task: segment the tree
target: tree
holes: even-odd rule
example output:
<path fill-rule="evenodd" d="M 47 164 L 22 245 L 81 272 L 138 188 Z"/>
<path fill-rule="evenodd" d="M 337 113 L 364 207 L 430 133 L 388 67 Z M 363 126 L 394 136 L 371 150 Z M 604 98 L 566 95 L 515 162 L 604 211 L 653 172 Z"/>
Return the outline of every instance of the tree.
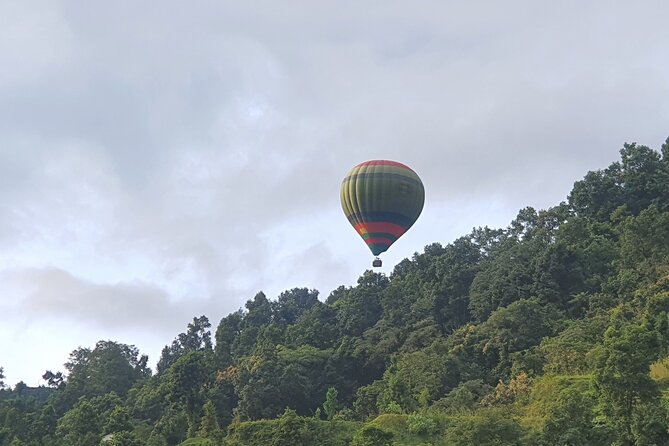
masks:
<path fill-rule="evenodd" d="M 531 387 L 532 381 L 525 372 L 522 372 L 510 380 L 508 384 L 501 380 L 498 383 L 491 393 L 487 394 L 481 401 L 481 406 L 500 406 L 509 405 L 521 400 L 525 400 L 529 394 Z"/>
<path fill-rule="evenodd" d="M 635 445 L 642 446 L 647 446 L 664 445 L 669 444 L 669 435 L 667 431 L 667 416 L 666 409 L 660 401 L 656 400 L 651 402 L 640 405 L 635 411 L 632 423 L 632 432 L 635 441 Z"/>
<path fill-rule="evenodd" d="M 235 392 L 239 397 L 239 402 L 235 412 L 242 420 L 253 420 L 265 418 L 276 418 L 286 407 L 282 405 L 281 388 L 282 384 L 281 379 L 282 371 L 275 352 L 266 351 L 265 355 L 251 355 L 243 358 L 240 362 L 234 375 Z"/>
<path fill-rule="evenodd" d="M 118 432 L 127 431 L 132 431 L 132 425 L 130 421 L 130 415 L 127 407 L 119 406 L 114 408 L 109 415 L 103 428 L 103 434 L 110 434 Z"/>
<path fill-rule="evenodd" d="M 63 387 L 65 383 L 64 377 L 62 372 L 56 372 L 55 374 L 49 370 L 48 370 L 42 375 L 42 379 L 46 381 L 50 387 L 58 388 L 59 389 Z"/>
<path fill-rule="evenodd" d="M 285 325 L 289 325 L 294 324 L 301 315 L 318 303 L 318 291 L 305 288 L 295 288 L 291 290 L 282 292 L 279 296 L 277 301 L 274 303 L 272 312 L 275 322 Z"/>
<path fill-rule="evenodd" d="M 287 327 L 286 334 L 286 340 L 289 345 L 296 347 L 306 344 L 322 349 L 330 348 L 335 346 L 339 338 L 339 333 L 337 327 L 336 312 L 330 305 L 324 304 L 319 301 L 302 313 L 295 323 Z"/>
<path fill-rule="evenodd" d="M 314 438 L 313 432 L 307 428 L 307 419 L 299 417 L 294 410 L 286 408 L 278 420 L 278 431 L 274 436 L 273 444 L 277 446 L 290 446 L 302 444 L 316 444 L 318 439 Z"/>
<path fill-rule="evenodd" d="M 473 415 L 462 415 L 454 419 L 447 429 L 444 436 L 445 444 L 451 444 L 461 446 L 495 446 L 499 445 L 512 446 L 519 446 L 522 444 L 523 430 L 520 425 L 499 410 L 490 410 L 486 411 L 480 411 Z"/>
<path fill-rule="evenodd" d="M 591 369 L 588 353 L 600 343 L 605 330 L 608 324 L 608 318 L 604 317 L 583 318 L 572 322 L 556 336 L 543 338 L 539 349 L 545 359 L 544 372 L 554 374 L 571 374 L 576 375 L 588 373 Z"/>
<path fill-rule="evenodd" d="M 206 387 L 214 382 L 214 374 L 211 365 L 212 354 L 211 351 L 197 351 L 188 353 L 177 360 L 169 369 L 165 378 L 169 391 L 166 398 L 173 403 L 184 407 L 189 418 L 189 425 L 193 435 L 197 429 L 196 420 L 197 415 L 204 402 Z"/>
<path fill-rule="evenodd" d="M 272 306 L 266 296 L 263 292 L 258 292 L 252 300 L 248 300 L 245 305 L 247 312 L 244 318 L 244 327 L 254 326 L 255 327 L 259 327 L 267 325 L 271 322 L 272 314 Z"/>
<path fill-rule="evenodd" d="M 492 391 L 492 387 L 481 380 L 477 379 L 468 381 L 462 383 L 452 390 L 444 397 L 435 402 L 434 407 L 441 410 L 452 411 L 473 410 L 478 406 L 484 396 Z"/>
<path fill-rule="evenodd" d="M 426 404 L 442 396 L 445 392 L 456 386 L 461 378 L 457 361 L 453 355 L 449 354 L 444 342 L 437 341 L 432 346 L 415 352 L 395 356 L 383 376 L 383 389 L 377 399 L 378 408 L 383 411 L 390 403 L 395 402 L 403 409 L 407 411 L 412 411 L 420 409 L 421 401 Z"/>
<path fill-rule="evenodd" d="M 4 368 L 2 367 L 0 367 L 0 390 L 4 389 L 6 386 L 4 381 L 5 377 L 4 372 Z"/>
<path fill-rule="evenodd" d="M 622 176 L 620 163 L 613 163 L 607 169 L 588 172 L 582 180 L 576 182 L 573 187 L 568 199 L 570 207 L 577 216 L 592 218 L 598 221 L 608 221 L 612 213 L 620 206 L 624 203 L 624 191 L 621 182 Z"/>
<path fill-rule="evenodd" d="M 364 421 L 379 414 L 378 402 L 380 394 L 384 391 L 384 381 L 378 380 L 371 384 L 358 388 L 356 394 L 356 398 L 353 405 L 354 410 L 358 418 Z"/>
<path fill-rule="evenodd" d="M 144 443 L 139 439 L 135 433 L 127 431 L 122 432 L 118 432 L 112 435 L 109 440 L 104 443 L 104 446 L 144 446 Z"/>
<path fill-rule="evenodd" d="M 372 327 L 380 318 L 382 314 L 382 308 L 380 303 L 383 290 L 388 286 L 389 282 L 388 278 L 384 275 L 370 271 L 366 271 L 358 280 L 358 286 L 347 290 L 332 304 L 337 313 L 337 319 L 339 330 L 342 334 L 354 336 L 359 336 L 368 328 Z"/>
<path fill-rule="evenodd" d="M 74 350 L 65 366 L 69 373 L 66 384 L 59 396 L 59 407 L 64 411 L 70 408 L 82 397 L 90 398 L 107 394 L 113 392 L 118 395 L 124 397 L 135 382 L 150 375 L 150 371 L 147 366 L 148 359 L 146 355 L 139 356 L 139 351 L 135 346 L 118 343 L 111 341 L 98 341 L 94 349 L 80 348 Z"/>
<path fill-rule="evenodd" d="M 469 292 L 469 309 L 476 320 L 483 321 L 496 309 L 507 306 L 517 300 L 531 298 L 535 272 L 535 259 L 545 246 L 543 240 L 530 237 L 524 240 L 517 239 L 525 230 L 521 228 L 534 226 L 528 223 L 519 223 L 517 218 L 515 222 L 516 230 L 515 234 L 508 230 L 504 234 L 496 249 L 481 264 L 477 273 L 473 279 Z"/>
<path fill-rule="evenodd" d="M 328 420 L 332 420 L 338 409 L 339 404 L 337 400 L 338 393 L 335 387 L 329 387 L 326 394 L 326 399 L 323 406 L 324 411 Z"/>
<path fill-rule="evenodd" d="M 202 316 L 193 318 L 193 322 L 187 325 L 187 331 L 178 335 L 170 346 L 165 346 L 161 352 L 161 356 L 157 365 L 157 370 L 159 374 L 163 373 L 174 363 L 181 357 L 190 352 L 203 351 L 212 351 L 211 334 L 209 330 L 211 326 L 207 317 L 203 315 Z"/>
<path fill-rule="evenodd" d="M 159 420 L 169 404 L 168 397 L 170 390 L 169 385 L 169 381 L 165 375 L 155 375 L 135 385 L 128 393 L 126 405 L 134 417 L 155 423 Z"/>
<path fill-rule="evenodd" d="M 150 444 L 174 446 L 182 442 L 186 437 L 189 426 L 189 417 L 182 405 L 178 404 L 170 404 L 162 414 L 161 418 L 155 425 L 149 439 Z"/>
<path fill-rule="evenodd" d="M 468 306 L 469 302 L 469 291 L 473 281 L 480 268 L 480 262 L 482 256 L 480 246 L 473 242 L 469 235 L 456 240 L 451 244 L 447 245 L 442 254 L 432 260 L 426 269 L 428 276 L 422 280 L 432 284 L 426 291 L 432 301 L 430 314 L 438 325 L 441 333 L 446 334 L 451 332 L 458 327 L 469 321 L 471 317 Z"/>
<path fill-rule="evenodd" d="M 642 211 L 635 217 L 628 217 L 622 224 L 622 231 L 620 243 L 621 261 L 621 272 L 617 278 L 618 290 L 621 294 L 629 293 L 644 284 L 655 282 L 666 273 L 669 262 L 669 212 L 660 212 L 655 204 Z"/>
<path fill-rule="evenodd" d="M 221 431 L 217 419 L 214 405 L 210 399 L 203 405 L 203 415 L 200 423 L 200 427 L 197 434 L 198 437 L 216 440 L 220 439 L 221 435 Z"/>
<path fill-rule="evenodd" d="M 564 324 L 563 314 L 551 305 L 543 304 L 536 299 L 521 299 L 505 307 L 495 310 L 486 321 L 474 330 L 465 342 L 472 344 L 473 349 L 479 356 L 480 364 L 491 371 L 497 379 L 509 377 L 516 354 L 527 350 L 538 345 L 544 337 L 555 335 Z"/>
<path fill-rule="evenodd" d="M 102 429 L 101 422 L 103 415 L 97 411 L 95 405 L 83 398 L 59 420 L 56 432 L 57 436 L 66 444 L 73 446 L 88 446 L 98 444 L 102 436 Z"/>
<path fill-rule="evenodd" d="M 634 143 L 624 145 L 620 152 L 621 156 L 621 171 L 627 206 L 634 216 L 652 204 L 659 203 L 669 188 L 669 179 L 663 170 L 661 155 L 657 152 L 645 146 Z M 661 204 L 666 206 L 666 202 Z"/>
<path fill-rule="evenodd" d="M 595 416 L 595 408 L 596 400 L 590 392 L 576 386 L 562 388 L 557 394 L 551 394 L 550 409 L 544 425 L 542 435 L 544 444 L 548 445 L 581 446 L 599 446 L 610 445 L 610 431 L 597 428 L 593 423 Z"/>
<path fill-rule="evenodd" d="M 222 318 L 216 330 L 215 339 L 216 339 L 215 350 L 215 357 L 216 365 L 219 370 L 223 370 L 233 363 L 232 349 L 235 339 L 239 336 L 243 319 L 243 312 L 239 310 L 228 315 Z"/>
<path fill-rule="evenodd" d="M 240 329 L 231 346 L 231 351 L 232 357 L 238 358 L 251 353 L 254 349 L 258 337 L 262 329 L 267 326 L 272 322 L 272 305 L 262 291 L 255 295 L 253 299 L 246 302 L 245 307 L 247 311 L 240 324 Z"/>
<path fill-rule="evenodd" d="M 667 167 L 666 143 L 662 148 L 662 156 L 657 152 L 645 146 L 633 143 L 625 144 L 620 151 L 621 161 L 613 163 L 606 169 L 590 172 L 580 181 L 576 182 L 569 196 L 569 206 L 577 216 L 592 218 L 598 221 L 608 221 L 617 209 L 623 207 L 634 216 L 652 204 L 656 204 L 665 207 L 669 197 L 669 171 Z"/>
<path fill-rule="evenodd" d="M 28 387 L 22 380 L 15 385 L 14 389 L 14 393 L 20 398 L 24 397 L 25 396 L 25 392 Z"/>
<path fill-rule="evenodd" d="M 657 333 L 644 323 L 627 322 L 622 309 L 616 309 L 612 316 L 611 324 L 604 334 L 604 342 L 599 355 L 598 365 L 595 371 L 595 383 L 604 413 L 622 445 L 633 445 L 639 433 L 635 431 L 635 416 L 644 410 L 647 405 L 657 405 L 660 395 L 658 388 L 649 376 L 650 364 L 657 359 L 659 346 Z"/>
<path fill-rule="evenodd" d="M 56 440 L 52 437 L 55 434 L 58 417 L 53 405 L 50 402 L 41 407 L 36 407 L 36 411 L 32 415 L 33 420 L 30 427 L 29 438 L 35 442 L 40 441 L 45 446 L 51 443 L 56 444 Z"/>

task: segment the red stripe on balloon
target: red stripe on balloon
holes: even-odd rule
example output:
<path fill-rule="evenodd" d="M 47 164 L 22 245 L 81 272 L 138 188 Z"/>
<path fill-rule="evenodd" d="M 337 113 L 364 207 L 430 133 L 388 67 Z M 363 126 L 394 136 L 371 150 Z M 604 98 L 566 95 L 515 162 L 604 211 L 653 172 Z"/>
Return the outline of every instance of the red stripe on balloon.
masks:
<path fill-rule="evenodd" d="M 355 167 L 361 167 L 371 165 L 385 165 L 403 168 L 408 170 L 412 172 L 414 172 L 412 169 L 404 164 L 395 161 L 387 160 L 371 160 L 359 164 Z"/>
<path fill-rule="evenodd" d="M 398 237 L 405 233 L 407 231 L 403 226 L 391 223 L 379 222 L 362 222 L 364 223 L 359 223 L 354 226 L 357 232 L 361 234 L 366 233 L 384 233 L 391 234 Z"/>

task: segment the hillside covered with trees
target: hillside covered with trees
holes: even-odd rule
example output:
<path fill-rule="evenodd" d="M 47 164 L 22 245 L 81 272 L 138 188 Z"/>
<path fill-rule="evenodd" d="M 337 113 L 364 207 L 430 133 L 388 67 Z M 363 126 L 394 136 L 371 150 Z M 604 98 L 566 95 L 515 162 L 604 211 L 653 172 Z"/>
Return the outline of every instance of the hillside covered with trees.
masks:
<path fill-rule="evenodd" d="M 30 388 L 21 383 L 0 391 L 0 445 L 60 446 L 291 445 L 355 446 L 410 445 L 669 445 L 668 421 L 669 355 L 669 139 L 658 152 L 642 145 L 625 144 L 618 161 L 577 181 L 565 201 L 545 211 L 525 207 L 505 229 L 477 228 L 447 245 L 435 243 L 396 265 L 390 276 L 366 270 L 352 287 L 341 286 L 322 299 L 316 289 L 292 288 L 271 299 L 260 291 L 243 308 L 215 322 L 199 315 L 163 350 L 155 372 L 147 368 L 148 359 L 133 346 L 107 340 L 73 350 L 63 371 L 46 371 L 44 387 Z"/>

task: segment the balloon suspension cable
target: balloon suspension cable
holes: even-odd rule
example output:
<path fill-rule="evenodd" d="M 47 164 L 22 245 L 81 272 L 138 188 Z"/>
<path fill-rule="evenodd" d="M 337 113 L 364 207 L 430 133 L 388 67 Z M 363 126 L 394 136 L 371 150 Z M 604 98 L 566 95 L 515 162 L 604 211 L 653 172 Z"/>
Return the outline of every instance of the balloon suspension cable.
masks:
<path fill-rule="evenodd" d="M 380 258 L 376 256 L 372 263 L 372 266 L 375 267 L 380 267 L 382 266 L 382 262 Z"/>

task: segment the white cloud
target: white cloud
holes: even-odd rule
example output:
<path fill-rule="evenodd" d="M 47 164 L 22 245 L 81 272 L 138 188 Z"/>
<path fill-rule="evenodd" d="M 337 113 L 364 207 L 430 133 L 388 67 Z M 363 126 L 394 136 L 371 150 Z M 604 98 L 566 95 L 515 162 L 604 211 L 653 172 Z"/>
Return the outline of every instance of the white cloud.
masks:
<path fill-rule="evenodd" d="M 369 264 L 366 249 L 340 213 L 338 191 L 341 179 L 354 164 L 367 159 L 388 158 L 405 162 L 420 174 L 426 187 L 426 209 L 418 222 L 385 257 L 384 271 L 430 242 L 447 243 L 476 225 L 505 225 L 522 206 L 548 207 L 564 199 L 576 179 L 615 160 L 621 143 L 633 140 L 656 147 L 667 137 L 669 30 L 664 23 L 669 7 L 659 0 L 625 4 L 569 2 L 549 5 L 526 1 L 471 3 L 426 1 L 417 4 L 340 2 L 142 2 L 26 2 L 0 5 L 0 253 L 0 270 L 14 279 L 0 283 L 0 307 L 15 311 L 20 301 L 26 318 L 70 325 L 70 340 L 128 336 L 128 343 L 150 342 L 151 352 L 170 341 L 193 316 L 207 313 L 213 324 L 263 288 L 271 298 L 287 288 L 306 286 L 319 289 L 323 298 L 338 284 L 350 285 Z M 7 313 L 0 321 L 19 340 L 22 328 Z M 141 312 L 154 313 L 149 335 L 142 325 Z"/>
<path fill-rule="evenodd" d="M 43 269 L 41 270 L 25 270 L 16 273 L 14 277 L 27 292 L 20 307 L 21 311 L 32 318 L 45 318 L 68 319 L 94 328 L 98 327 L 115 331 L 126 329 L 154 329 L 172 325 L 181 319 L 181 308 L 176 307 L 169 299 L 165 291 L 148 284 L 136 283 L 94 284 L 77 278 L 62 270 L 56 269 Z"/>

